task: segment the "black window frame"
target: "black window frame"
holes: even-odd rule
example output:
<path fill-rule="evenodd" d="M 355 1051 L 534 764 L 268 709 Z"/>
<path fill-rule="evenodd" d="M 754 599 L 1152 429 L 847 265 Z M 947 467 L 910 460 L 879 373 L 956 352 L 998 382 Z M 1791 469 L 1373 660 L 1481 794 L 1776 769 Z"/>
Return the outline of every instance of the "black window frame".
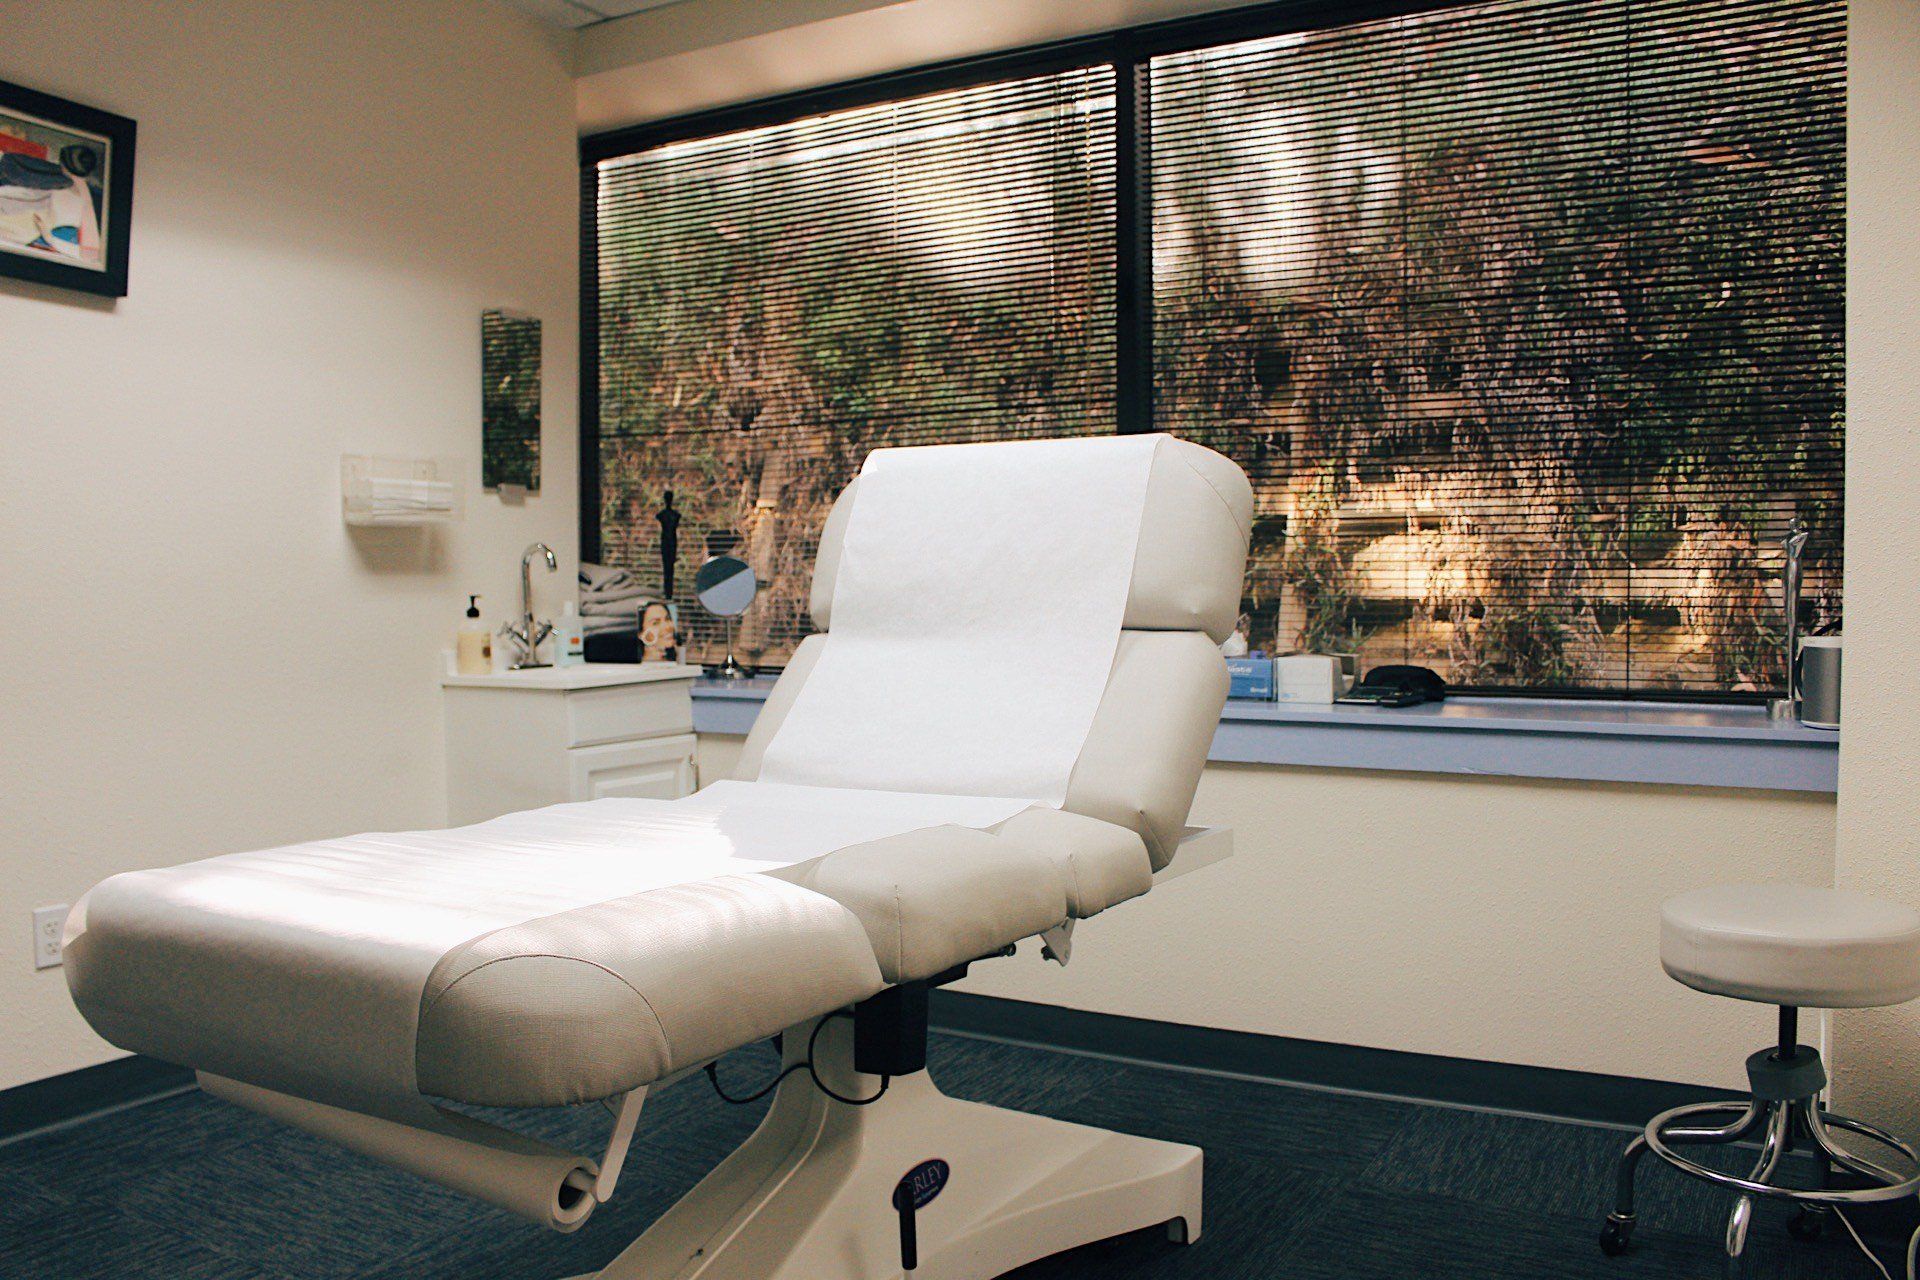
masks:
<path fill-rule="evenodd" d="M 1269 0 L 1263 3 L 911 68 L 665 118 L 581 137 L 579 152 L 581 171 L 579 458 L 580 476 L 579 547 L 582 560 L 597 561 L 601 550 L 599 419 L 598 164 L 661 146 L 788 122 L 815 115 L 1006 80 L 1108 65 L 1115 74 L 1116 107 L 1115 272 L 1115 434 L 1154 431 L 1153 301 L 1154 282 L 1149 75 L 1153 58 L 1294 33 L 1313 32 L 1382 20 L 1475 7 L 1485 0 Z M 1524 688 L 1462 685 L 1455 693 L 1552 701 L 1598 701 L 1730 705 L 1764 704 L 1778 692 L 1642 689 Z"/>

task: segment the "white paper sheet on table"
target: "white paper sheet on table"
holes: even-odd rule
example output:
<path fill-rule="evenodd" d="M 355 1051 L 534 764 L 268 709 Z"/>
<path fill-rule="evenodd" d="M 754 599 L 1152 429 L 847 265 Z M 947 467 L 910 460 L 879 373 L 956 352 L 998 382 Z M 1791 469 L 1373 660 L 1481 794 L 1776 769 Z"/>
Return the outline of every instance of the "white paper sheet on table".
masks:
<path fill-rule="evenodd" d="M 1058 806 L 1097 710 L 1118 648 L 1154 451 L 1165 437 L 1148 435 L 877 450 L 861 472 L 835 582 L 831 630 L 820 658 L 767 749 L 759 776 L 770 781 L 904 791 L 1024 796 Z"/>
<path fill-rule="evenodd" d="M 362 834 L 218 858 L 147 874 L 159 894 L 220 914 L 264 917 L 308 932 L 438 954 L 484 931 L 603 901 L 698 879 L 759 872 L 803 862 L 846 847 L 941 824 L 989 828 L 1032 804 L 1029 799 L 940 795 L 724 781 L 677 801 L 611 798 L 518 812 L 472 826 L 445 830 Z"/>

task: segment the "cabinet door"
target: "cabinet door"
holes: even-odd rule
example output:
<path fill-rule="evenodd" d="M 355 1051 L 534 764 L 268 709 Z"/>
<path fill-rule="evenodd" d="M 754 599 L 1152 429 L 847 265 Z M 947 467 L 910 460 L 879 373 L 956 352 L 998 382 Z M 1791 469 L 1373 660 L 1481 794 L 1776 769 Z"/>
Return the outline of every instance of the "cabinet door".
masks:
<path fill-rule="evenodd" d="M 688 734 L 577 748 L 568 751 L 570 774 L 570 799 L 577 801 L 611 797 L 674 799 L 691 793 L 694 788 L 694 766 L 695 736 Z"/>

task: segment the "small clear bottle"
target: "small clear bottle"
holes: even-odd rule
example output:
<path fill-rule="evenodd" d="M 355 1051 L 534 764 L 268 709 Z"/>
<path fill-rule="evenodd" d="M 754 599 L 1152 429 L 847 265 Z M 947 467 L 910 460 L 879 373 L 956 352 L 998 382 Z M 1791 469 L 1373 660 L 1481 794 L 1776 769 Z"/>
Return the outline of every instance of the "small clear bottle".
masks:
<path fill-rule="evenodd" d="M 552 640 L 553 646 L 553 665 L 557 667 L 583 664 L 585 660 L 584 653 L 584 626 L 574 601 L 565 601 L 561 617 L 553 624 Z"/>

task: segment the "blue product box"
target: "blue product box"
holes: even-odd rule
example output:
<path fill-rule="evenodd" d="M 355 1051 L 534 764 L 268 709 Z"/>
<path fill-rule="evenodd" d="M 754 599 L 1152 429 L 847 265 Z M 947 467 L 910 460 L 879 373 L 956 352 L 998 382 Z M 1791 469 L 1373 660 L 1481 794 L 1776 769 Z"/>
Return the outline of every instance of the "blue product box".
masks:
<path fill-rule="evenodd" d="M 1230 698 L 1272 700 L 1275 695 L 1273 660 L 1265 657 L 1247 656 L 1226 659 L 1230 680 Z"/>

